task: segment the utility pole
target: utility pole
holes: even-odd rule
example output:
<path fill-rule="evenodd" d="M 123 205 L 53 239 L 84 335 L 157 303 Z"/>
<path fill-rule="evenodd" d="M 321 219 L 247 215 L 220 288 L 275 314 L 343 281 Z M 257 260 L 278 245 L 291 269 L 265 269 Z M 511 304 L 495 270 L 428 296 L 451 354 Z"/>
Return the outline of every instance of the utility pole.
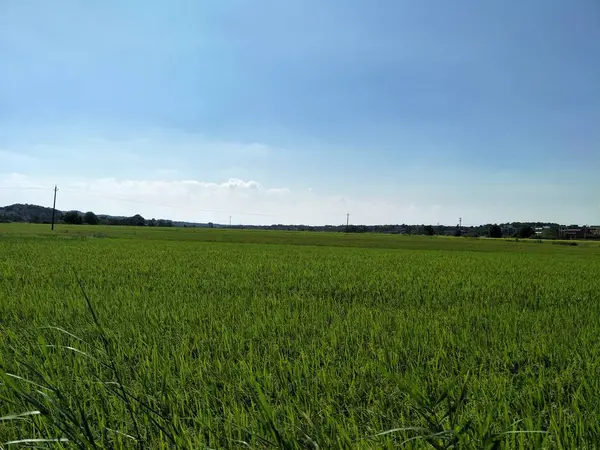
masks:
<path fill-rule="evenodd" d="M 231 219 L 232 219 L 230 215 L 229 217 L 229 227 L 231 227 Z"/>
<path fill-rule="evenodd" d="M 462 218 L 459 218 L 459 228 L 462 228 Z"/>
<path fill-rule="evenodd" d="M 346 216 L 347 216 L 347 220 L 346 229 L 348 229 L 349 225 L 349 219 L 350 213 L 347 213 Z"/>
<path fill-rule="evenodd" d="M 55 220 L 55 216 L 56 198 L 58 189 L 56 185 L 55 184 L 54 192 L 54 196 L 52 214 L 52 218 L 51 227 L 52 231 L 54 230 Z"/>

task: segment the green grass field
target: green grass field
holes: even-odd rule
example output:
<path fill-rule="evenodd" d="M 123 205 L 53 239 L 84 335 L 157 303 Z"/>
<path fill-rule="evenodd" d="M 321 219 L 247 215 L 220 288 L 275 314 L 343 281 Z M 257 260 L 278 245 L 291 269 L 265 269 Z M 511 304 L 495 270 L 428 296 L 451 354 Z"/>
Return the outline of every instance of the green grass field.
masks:
<path fill-rule="evenodd" d="M 96 227 L 59 227 L 51 234 L 48 226 L 0 224 L 0 447 L 9 448 L 30 444 L 5 444 L 16 440 L 39 439 L 34 445 L 56 448 L 299 448 L 523 448 L 600 448 L 600 246 L 590 243 L 568 246 L 530 241 L 229 230 Z M 40 440 L 61 438 L 70 441 L 49 443 Z"/>

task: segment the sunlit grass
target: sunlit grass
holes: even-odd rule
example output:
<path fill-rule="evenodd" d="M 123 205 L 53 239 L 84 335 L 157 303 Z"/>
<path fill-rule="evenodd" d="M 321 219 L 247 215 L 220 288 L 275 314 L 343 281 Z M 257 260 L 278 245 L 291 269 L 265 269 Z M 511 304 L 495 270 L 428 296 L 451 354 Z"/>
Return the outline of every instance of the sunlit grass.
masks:
<path fill-rule="evenodd" d="M 90 448 L 449 448 L 595 448 L 600 439 L 600 347 L 597 340 L 600 335 L 600 248 L 591 245 L 573 247 L 521 242 L 417 237 L 211 230 L 157 230 L 98 227 L 59 228 L 53 236 L 40 227 L 18 227 L 0 228 L 0 359 L 4 373 L 0 395 L 0 444 L 26 439 L 69 439 L 69 443 L 37 441 L 37 445 Z M 97 317 L 95 321 L 84 295 L 84 290 Z"/>

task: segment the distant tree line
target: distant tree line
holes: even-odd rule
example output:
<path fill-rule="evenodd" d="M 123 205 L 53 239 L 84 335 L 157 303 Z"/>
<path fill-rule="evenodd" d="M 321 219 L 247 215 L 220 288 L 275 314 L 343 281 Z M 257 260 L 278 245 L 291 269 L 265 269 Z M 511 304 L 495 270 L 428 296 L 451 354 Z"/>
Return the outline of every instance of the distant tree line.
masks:
<path fill-rule="evenodd" d="M 55 223 L 99 225 L 132 226 L 165 227 L 193 227 L 276 230 L 312 232 L 373 233 L 378 233 L 433 236 L 434 235 L 464 237 L 517 238 L 527 238 L 536 237 L 542 239 L 555 239 L 566 238 L 561 233 L 562 226 L 556 223 L 536 222 L 518 222 L 494 224 L 487 224 L 476 226 L 455 226 L 423 224 L 419 225 L 399 224 L 375 225 L 325 225 L 321 226 L 276 224 L 260 226 L 244 225 L 237 225 L 229 226 L 210 222 L 206 223 L 176 222 L 160 219 L 146 219 L 139 214 L 129 217 L 121 217 L 105 215 L 97 215 L 91 211 L 84 213 L 77 211 L 62 212 L 57 210 L 55 214 Z M 0 222 L 25 222 L 50 224 L 52 217 L 52 208 L 25 204 L 16 204 L 0 208 Z M 584 226 L 581 235 L 587 239 L 600 239 L 600 234 L 587 233 Z M 577 229 L 578 225 L 569 225 L 568 228 Z"/>
<path fill-rule="evenodd" d="M 65 223 L 74 224 L 137 226 L 174 227 L 172 226 L 219 228 L 276 230 L 315 232 L 374 233 L 434 236 L 436 235 L 462 237 L 517 238 L 527 239 L 535 237 L 541 239 L 561 239 L 561 225 L 554 223 L 523 223 L 519 222 L 496 224 L 488 224 L 476 226 L 416 225 L 403 224 L 399 225 L 333 225 L 318 226 L 273 224 L 265 226 L 241 225 L 228 226 L 215 224 L 211 222 L 204 224 L 181 223 L 168 220 L 145 219 L 139 215 L 130 217 L 96 216 L 92 211 L 84 214 L 71 210 L 63 215 L 61 220 Z M 591 240 L 598 236 L 587 235 Z M 578 228 L 575 224 L 569 228 Z"/>
<path fill-rule="evenodd" d="M 537 237 L 544 239 L 559 239 L 561 226 L 556 223 L 532 222 L 528 223 L 512 222 L 513 223 L 489 224 L 474 226 L 455 226 L 423 224 L 419 225 L 409 225 L 405 224 L 397 225 L 346 225 L 332 226 L 279 225 L 263 226 L 245 226 L 242 228 L 272 229 L 283 230 L 310 231 L 324 231 L 354 233 L 382 233 L 431 236 L 437 235 L 461 237 L 521 238 L 536 237 L 536 228 L 544 228 Z"/>
<path fill-rule="evenodd" d="M 161 219 L 157 220 L 153 218 L 149 220 L 138 214 L 131 217 L 99 216 L 90 211 L 83 214 L 77 211 L 70 211 L 62 214 L 62 222 L 67 224 L 80 225 L 78 224 L 97 225 L 130 226 L 144 226 L 167 227 L 173 227 L 173 222 L 170 220 L 165 220 Z"/>

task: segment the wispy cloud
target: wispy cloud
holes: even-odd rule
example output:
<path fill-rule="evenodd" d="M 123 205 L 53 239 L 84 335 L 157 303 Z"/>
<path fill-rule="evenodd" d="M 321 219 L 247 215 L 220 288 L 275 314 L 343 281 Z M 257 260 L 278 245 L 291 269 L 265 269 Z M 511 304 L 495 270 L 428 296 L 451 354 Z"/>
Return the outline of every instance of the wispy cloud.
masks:
<path fill-rule="evenodd" d="M 118 215 L 129 215 L 139 213 L 145 216 L 204 222 L 210 221 L 224 223 L 232 216 L 235 223 L 258 224 L 286 223 L 321 224 L 337 224 L 345 222 L 345 213 L 350 211 L 352 220 L 357 223 L 375 223 L 408 222 L 426 219 L 434 221 L 435 208 L 415 205 L 414 202 L 387 201 L 380 198 L 357 198 L 340 195 L 331 195 L 307 189 L 295 191 L 285 187 L 266 187 L 254 180 L 229 179 L 222 182 L 191 180 L 160 181 L 154 180 L 122 180 L 111 178 L 91 179 L 78 179 L 73 178 L 59 180 L 58 209 L 78 209 Z M 0 191 L 0 204 L 24 202 L 48 205 L 51 199 L 52 184 L 46 180 L 39 180 L 23 175 L 13 174 L 0 178 L 0 186 L 11 187 Z"/>
<path fill-rule="evenodd" d="M 200 134 L 160 128 L 147 128 L 103 126 L 88 127 L 84 125 L 72 126 L 37 126 L 15 125 L 16 130 L 8 135 L 0 136 L 0 162 L 0 173 L 19 172 L 49 171 L 62 174 L 75 173 L 97 178 L 107 176 L 130 178 L 173 178 L 189 176 L 213 177 L 227 171 L 232 175 L 247 176 L 252 167 L 264 167 L 265 163 L 275 152 L 280 153 L 285 150 L 280 148 L 276 149 L 264 144 L 255 142 L 240 142 L 217 139 Z"/>
<path fill-rule="evenodd" d="M 40 163 L 39 162 L 39 159 L 30 155 L 20 153 L 12 151 L 4 150 L 0 149 L 0 168 L 5 168 L 13 166 L 25 167 Z"/>
<path fill-rule="evenodd" d="M 333 193 L 311 188 L 291 189 L 285 186 L 266 186 L 256 180 L 232 178 L 221 181 L 209 181 L 193 179 L 137 179 L 65 177 L 55 180 L 14 173 L 0 176 L 0 205 L 21 202 L 51 206 L 53 181 L 59 185 L 58 209 L 77 209 L 117 215 L 132 215 L 138 213 L 146 217 L 167 218 L 189 221 L 227 223 L 231 215 L 234 223 L 257 224 L 285 223 L 322 224 L 344 224 L 346 213 L 350 213 L 351 223 L 438 223 L 454 225 L 461 216 L 464 224 L 513 221 L 555 221 L 565 223 L 595 223 L 600 212 L 596 199 L 576 195 L 579 189 L 519 183 L 491 184 L 472 191 L 468 187 L 447 185 L 424 189 L 422 185 L 405 186 L 402 190 L 383 192 L 366 192 L 362 194 Z M 555 208 L 556 200 L 566 205 L 560 209 Z"/>

